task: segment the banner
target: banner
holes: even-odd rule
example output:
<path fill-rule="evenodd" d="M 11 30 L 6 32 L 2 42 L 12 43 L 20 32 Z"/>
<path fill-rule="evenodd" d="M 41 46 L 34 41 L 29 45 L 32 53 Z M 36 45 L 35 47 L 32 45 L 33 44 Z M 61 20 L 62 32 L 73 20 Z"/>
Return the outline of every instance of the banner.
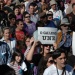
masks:
<path fill-rule="evenodd" d="M 45 27 L 38 27 L 38 40 L 43 44 L 52 44 L 56 41 L 57 29 L 58 28 Z"/>
<path fill-rule="evenodd" d="M 72 44 L 72 52 L 74 56 L 75 54 L 75 32 L 73 32 Z"/>

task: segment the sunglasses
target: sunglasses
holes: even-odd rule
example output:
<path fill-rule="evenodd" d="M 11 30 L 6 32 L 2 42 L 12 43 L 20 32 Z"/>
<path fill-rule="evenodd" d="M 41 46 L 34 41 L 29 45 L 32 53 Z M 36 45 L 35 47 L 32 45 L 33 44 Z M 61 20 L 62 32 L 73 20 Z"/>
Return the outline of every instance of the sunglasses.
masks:
<path fill-rule="evenodd" d="M 52 46 L 49 44 L 46 44 L 42 45 L 47 47 L 48 46 Z"/>
<path fill-rule="evenodd" d="M 25 18 L 30 18 L 30 16 L 25 16 Z"/>
<path fill-rule="evenodd" d="M 51 63 L 55 63 L 54 62 L 53 60 L 51 60 L 47 62 Z"/>
<path fill-rule="evenodd" d="M 64 27 L 68 27 L 68 25 L 64 25 Z"/>
<path fill-rule="evenodd" d="M 68 27 L 68 25 L 63 25 L 63 24 L 60 26 Z"/>

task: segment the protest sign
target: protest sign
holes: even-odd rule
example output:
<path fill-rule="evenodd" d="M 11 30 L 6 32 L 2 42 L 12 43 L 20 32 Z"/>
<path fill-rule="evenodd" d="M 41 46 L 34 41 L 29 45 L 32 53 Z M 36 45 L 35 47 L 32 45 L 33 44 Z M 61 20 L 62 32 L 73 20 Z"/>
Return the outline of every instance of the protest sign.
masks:
<path fill-rule="evenodd" d="M 73 32 L 72 44 L 72 52 L 74 56 L 75 54 L 75 32 Z"/>
<path fill-rule="evenodd" d="M 44 27 L 38 27 L 38 40 L 43 44 L 52 44 L 56 41 L 57 29 L 57 28 Z"/>

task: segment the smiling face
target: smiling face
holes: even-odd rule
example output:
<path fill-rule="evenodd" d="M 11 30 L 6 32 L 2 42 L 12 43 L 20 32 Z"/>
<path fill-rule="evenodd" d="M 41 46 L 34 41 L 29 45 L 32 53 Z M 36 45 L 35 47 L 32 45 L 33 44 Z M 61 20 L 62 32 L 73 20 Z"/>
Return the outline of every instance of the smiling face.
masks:
<path fill-rule="evenodd" d="M 15 60 L 18 64 L 21 60 L 21 56 L 15 56 Z"/>
<path fill-rule="evenodd" d="M 53 58 L 51 57 L 50 56 L 47 62 L 47 67 L 51 66 L 53 63 Z"/>
<path fill-rule="evenodd" d="M 7 29 L 5 31 L 4 29 L 4 34 L 3 34 L 5 39 L 9 39 L 10 37 L 10 31 L 11 30 Z"/>
<path fill-rule="evenodd" d="M 20 30 L 22 30 L 24 25 L 22 21 L 19 21 L 19 24 L 17 24 L 17 28 Z"/>
<path fill-rule="evenodd" d="M 58 69 L 63 69 L 64 66 L 65 68 L 66 61 L 66 57 L 65 53 L 61 53 L 61 55 L 57 58 L 55 60 L 56 64 Z"/>
<path fill-rule="evenodd" d="M 28 14 L 26 14 L 24 18 L 25 22 L 30 22 L 30 15 Z"/>
<path fill-rule="evenodd" d="M 15 15 L 18 15 L 19 13 L 19 8 L 16 8 L 14 11 Z"/>

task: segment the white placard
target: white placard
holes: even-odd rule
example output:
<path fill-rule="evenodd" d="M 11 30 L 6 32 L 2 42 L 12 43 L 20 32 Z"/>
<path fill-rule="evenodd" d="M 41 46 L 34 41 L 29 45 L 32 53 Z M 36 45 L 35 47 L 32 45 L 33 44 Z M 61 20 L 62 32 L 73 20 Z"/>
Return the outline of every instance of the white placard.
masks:
<path fill-rule="evenodd" d="M 38 40 L 43 44 L 52 44 L 56 41 L 57 29 L 58 28 L 45 27 L 38 27 Z"/>
<path fill-rule="evenodd" d="M 72 52 L 74 56 L 75 54 L 75 32 L 73 32 L 72 43 Z"/>

